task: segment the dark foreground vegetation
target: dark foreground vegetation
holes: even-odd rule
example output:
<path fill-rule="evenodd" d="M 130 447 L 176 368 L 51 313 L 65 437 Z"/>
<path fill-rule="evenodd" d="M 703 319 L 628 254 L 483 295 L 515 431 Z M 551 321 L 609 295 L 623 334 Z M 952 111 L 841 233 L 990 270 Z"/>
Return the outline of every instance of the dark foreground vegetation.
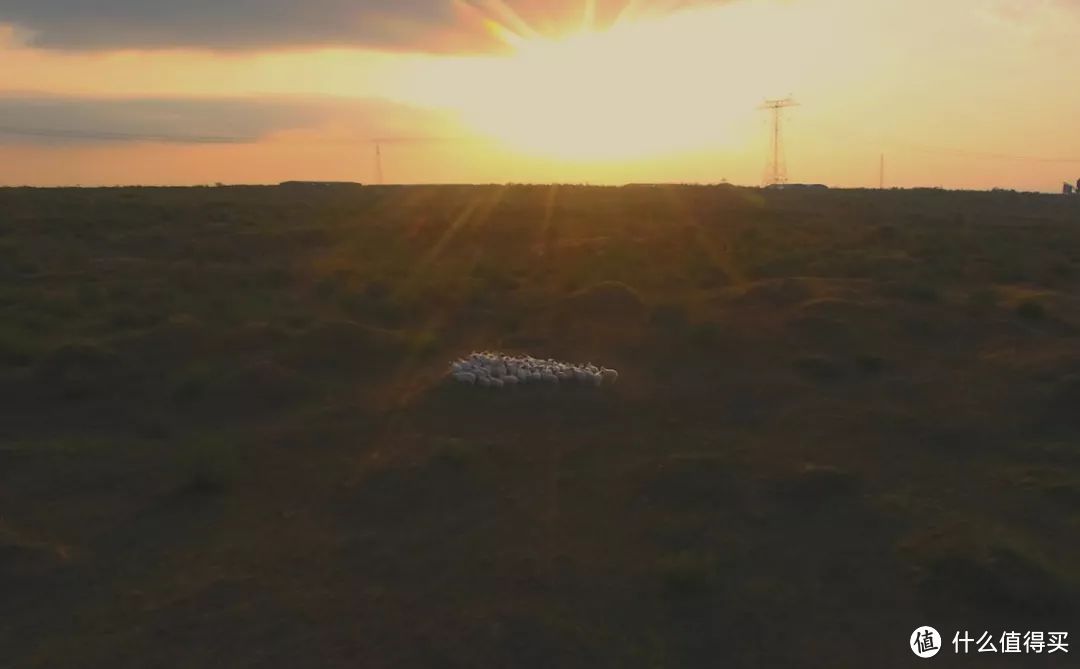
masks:
<path fill-rule="evenodd" d="M 767 192 L 726 188 L 390 187 L 307 190 L 264 188 L 59 190 L 0 190 L 0 666 L 22 668 L 355 667 L 900 667 L 918 662 L 906 647 L 912 629 L 933 624 L 951 641 L 953 631 L 1080 630 L 1080 206 L 1063 198 L 1006 193 L 896 192 Z M 504 393 L 447 387 L 440 379 L 450 358 L 481 347 L 618 367 L 620 384 L 597 391 L 526 388 Z M 972 656 L 963 666 L 1066 666 L 1067 657 Z"/>

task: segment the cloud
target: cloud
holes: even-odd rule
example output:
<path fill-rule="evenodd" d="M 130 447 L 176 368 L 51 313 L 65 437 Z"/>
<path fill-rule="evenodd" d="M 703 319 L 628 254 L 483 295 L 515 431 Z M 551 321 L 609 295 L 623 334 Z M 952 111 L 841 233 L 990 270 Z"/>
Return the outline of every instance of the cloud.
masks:
<path fill-rule="evenodd" d="M 1080 10 L 1080 0 L 983 0 L 986 2 L 985 9 L 993 16 L 1001 20 L 1020 23 L 1061 11 L 1065 12 Z"/>
<path fill-rule="evenodd" d="M 0 0 L 0 23 L 9 23 L 29 35 L 28 42 L 37 48 L 85 50 L 193 48 L 221 50 L 259 50 L 279 48 L 350 46 L 435 52 L 486 51 L 499 47 L 498 39 L 485 26 L 485 19 L 492 19 L 518 32 L 526 32 L 525 23 L 543 33 L 579 24 L 587 6 L 594 5 L 597 23 L 607 24 L 624 11 L 663 11 L 710 0 L 303 0 Z"/>
<path fill-rule="evenodd" d="M 452 137 L 451 121 L 433 112 L 388 101 L 329 98 L 148 98 L 126 99 L 81 98 L 15 94 L 0 96 L 0 144 L 109 144 L 122 143 L 235 144 L 256 142 L 281 132 L 294 131 L 330 132 L 341 141 L 405 141 Z"/>

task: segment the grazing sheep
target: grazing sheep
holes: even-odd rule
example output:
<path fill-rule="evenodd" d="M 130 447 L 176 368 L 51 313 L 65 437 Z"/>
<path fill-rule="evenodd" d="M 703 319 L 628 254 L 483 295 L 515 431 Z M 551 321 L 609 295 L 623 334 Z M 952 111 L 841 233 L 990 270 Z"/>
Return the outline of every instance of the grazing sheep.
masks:
<path fill-rule="evenodd" d="M 598 366 L 591 363 L 576 365 L 552 359 L 541 359 L 530 356 L 512 356 L 489 351 L 473 352 L 467 357 L 451 362 L 449 376 L 458 383 L 498 389 L 536 382 L 541 382 L 551 385 L 565 385 L 574 382 L 587 386 L 595 387 L 616 382 L 619 376 L 616 370 Z"/>
<path fill-rule="evenodd" d="M 457 382 L 466 384 L 471 385 L 475 385 L 477 379 L 475 374 L 470 372 L 457 372 L 454 376 L 454 378 Z"/>

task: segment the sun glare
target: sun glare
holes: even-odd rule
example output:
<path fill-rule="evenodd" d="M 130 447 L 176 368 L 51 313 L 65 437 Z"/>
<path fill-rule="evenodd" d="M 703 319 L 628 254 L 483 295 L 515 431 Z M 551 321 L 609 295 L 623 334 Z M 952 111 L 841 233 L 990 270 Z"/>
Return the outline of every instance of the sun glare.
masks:
<path fill-rule="evenodd" d="M 755 36 L 784 9 L 774 3 L 744 3 L 618 22 L 606 30 L 581 29 L 557 38 L 532 35 L 527 38 L 497 23 L 490 27 L 513 48 L 512 56 L 444 59 L 424 65 L 408 77 L 404 98 L 454 111 L 471 131 L 528 154 L 578 161 L 618 160 L 732 146 L 744 142 L 747 127 L 754 127 L 755 107 L 763 97 L 774 94 L 789 78 L 766 59 L 756 58 L 762 49 Z"/>

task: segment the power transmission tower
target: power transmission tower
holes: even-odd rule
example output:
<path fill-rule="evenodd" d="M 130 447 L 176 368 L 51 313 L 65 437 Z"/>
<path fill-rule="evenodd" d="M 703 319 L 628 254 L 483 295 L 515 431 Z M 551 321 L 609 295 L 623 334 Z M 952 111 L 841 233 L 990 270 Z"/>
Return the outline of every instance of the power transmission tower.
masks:
<path fill-rule="evenodd" d="M 384 181 L 383 167 L 382 162 L 381 147 L 381 143 L 376 143 L 375 148 L 376 185 L 383 185 Z"/>
<path fill-rule="evenodd" d="M 770 150 L 770 161 L 765 180 L 767 185 L 781 185 L 787 182 L 787 175 L 786 162 L 784 158 L 782 128 L 782 114 L 784 109 L 799 105 L 791 97 L 782 99 L 768 100 L 759 108 L 772 111 L 772 130 Z"/>

